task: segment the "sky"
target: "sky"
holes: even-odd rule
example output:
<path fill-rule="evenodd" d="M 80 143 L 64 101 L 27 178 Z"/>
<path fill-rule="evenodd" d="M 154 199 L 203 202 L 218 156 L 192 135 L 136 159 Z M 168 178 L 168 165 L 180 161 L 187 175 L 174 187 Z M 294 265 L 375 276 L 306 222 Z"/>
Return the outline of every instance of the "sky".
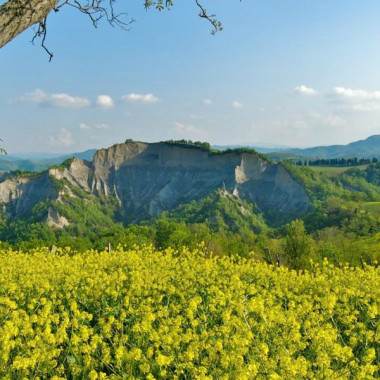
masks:
<path fill-rule="evenodd" d="M 33 30 L 28 30 L 0 50 L 0 135 L 9 153 L 54 152 L 71 152 L 112 145 L 129 138 L 150 142 L 171 139 L 186 139 L 208 141 L 213 144 L 305 147 L 319 145 L 342 144 L 380 133 L 380 2 L 376 0 L 217 0 L 204 0 L 205 7 L 223 22 L 224 30 L 213 36 L 206 21 L 199 18 L 194 0 L 177 1 L 170 11 L 160 13 L 143 9 L 143 1 L 126 2 L 117 0 L 118 8 L 136 20 L 127 32 L 102 22 L 96 30 L 85 16 L 67 6 L 49 17 L 46 43 L 55 56 L 51 62 L 38 44 L 31 44 Z"/>

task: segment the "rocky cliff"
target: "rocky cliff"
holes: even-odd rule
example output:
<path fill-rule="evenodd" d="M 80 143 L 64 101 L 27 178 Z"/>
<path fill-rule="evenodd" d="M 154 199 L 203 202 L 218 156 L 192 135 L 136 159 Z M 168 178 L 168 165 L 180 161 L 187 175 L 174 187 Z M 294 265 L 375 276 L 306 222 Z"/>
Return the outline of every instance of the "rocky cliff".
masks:
<path fill-rule="evenodd" d="M 24 215 L 41 201 L 62 199 L 62 194 L 74 196 L 73 190 L 77 189 L 102 199 L 114 196 L 118 201 L 121 216 L 126 223 L 135 222 L 155 216 L 165 210 L 172 210 L 182 204 L 199 199 L 218 189 L 223 189 L 237 197 L 255 203 L 258 209 L 273 219 L 293 218 L 304 214 L 310 207 L 310 202 L 303 186 L 295 180 L 281 164 L 272 164 L 257 154 L 234 151 L 222 153 L 215 153 L 195 147 L 164 143 L 147 143 L 130 141 L 124 144 L 119 144 L 97 151 L 92 162 L 74 159 L 64 167 L 54 168 L 35 176 L 10 176 L 0 179 L 0 203 L 12 216 Z"/>

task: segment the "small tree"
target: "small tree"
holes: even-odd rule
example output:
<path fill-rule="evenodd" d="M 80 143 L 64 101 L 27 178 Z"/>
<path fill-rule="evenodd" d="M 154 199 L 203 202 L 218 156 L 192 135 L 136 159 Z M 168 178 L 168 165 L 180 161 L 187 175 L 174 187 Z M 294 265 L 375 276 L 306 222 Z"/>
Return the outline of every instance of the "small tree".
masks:
<path fill-rule="evenodd" d="M 286 229 L 287 233 L 285 240 L 285 245 L 284 250 L 290 266 L 297 269 L 302 267 L 306 265 L 311 256 L 313 249 L 313 239 L 309 236 L 305 230 L 304 224 L 302 220 L 295 220 L 288 224 Z"/>

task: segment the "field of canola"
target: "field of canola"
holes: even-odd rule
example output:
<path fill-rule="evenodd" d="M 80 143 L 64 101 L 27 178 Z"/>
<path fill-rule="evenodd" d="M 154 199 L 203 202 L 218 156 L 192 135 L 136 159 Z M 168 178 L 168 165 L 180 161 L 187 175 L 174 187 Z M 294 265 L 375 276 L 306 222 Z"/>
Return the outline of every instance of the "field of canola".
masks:
<path fill-rule="evenodd" d="M 51 253 L 43 250 L 27 253 L 0 252 L 0 379 L 234 379 L 370 379 L 380 377 L 380 332 L 379 314 L 380 292 L 380 268 L 334 268 L 327 264 L 311 272 L 301 273 L 250 261 L 224 258 L 207 258 L 200 252 L 156 252 L 151 247 L 134 251 L 75 254 Z"/>

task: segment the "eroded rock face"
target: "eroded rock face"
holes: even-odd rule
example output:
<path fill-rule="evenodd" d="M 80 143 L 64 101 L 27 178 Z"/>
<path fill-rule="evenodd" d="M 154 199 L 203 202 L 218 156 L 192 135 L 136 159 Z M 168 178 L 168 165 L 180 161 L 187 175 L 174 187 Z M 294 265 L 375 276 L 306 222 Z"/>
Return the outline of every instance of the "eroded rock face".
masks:
<path fill-rule="evenodd" d="M 179 205 L 205 196 L 219 188 L 224 188 L 245 199 L 254 202 L 263 213 L 274 214 L 279 213 L 285 215 L 300 216 L 310 208 L 310 202 L 302 185 L 298 183 L 282 165 L 269 163 L 255 154 L 234 152 L 222 154 L 213 154 L 199 149 L 182 147 L 163 143 L 150 144 L 133 142 L 116 145 L 106 150 L 101 150 L 96 153 L 93 161 L 94 173 L 92 191 L 103 196 L 116 195 L 123 209 L 127 221 L 131 222 L 154 216 L 165 210 L 171 210 Z"/>
<path fill-rule="evenodd" d="M 58 180 L 65 180 L 73 186 L 77 186 L 88 192 L 90 191 L 89 185 L 92 179 L 92 174 L 93 172 L 91 163 L 76 158 L 71 161 L 70 166 L 63 168 L 55 168 L 49 169 L 48 174 L 52 177 Z"/>
<path fill-rule="evenodd" d="M 24 216 L 37 204 L 42 201 L 51 200 L 55 199 L 58 195 L 58 191 L 51 180 L 47 172 L 37 175 L 23 177 L 19 176 L 11 177 L 6 177 L 2 180 L 0 180 L 0 205 L 7 207 L 7 212 L 12 216 L 17 217 Z"/>
<path fill-rule="evenodd" d="M 69 225 L 69 221 L 63 216 L 61 216 L 59 212 L 55 209 L 51 207 L 49 207 L 48 211 L 47 222 L 48 226 L 57 229 L 61 229 Z"/>
<path fill-rule="evenodd" d="M 155 143 L 130 142 L 99 150 L 91 163 L 76 159 L 66 168 L 51 169 L 36 179 L 27 179 L 21 178 L 0 180 L 0 204 L 14 204 L 18 210 L 26 210 L 38 201 L 46 198 L 50 199 L 59 197 L 59 192 L 54 192 L 53 179 L 65 183 L 101 197 L 115 196 L 119 202 L 121 214 L 126 222 L 134 222 L 154 216 L 165 210 L 171 210 L 182 204 L 201 198 L 218 189 L 225 189 L 237 196 L 255 203 L 259 209 L 268 215 L 289 216 L 294 217 L 303 215 L 310 207 L 310 202 L 304 189 L 281 164 L 271 164 L 254 153 L 241 153 L 233 152 L 221 154 L 212 154 L 197 148 L 178 146 L 165 143 Z"/>

